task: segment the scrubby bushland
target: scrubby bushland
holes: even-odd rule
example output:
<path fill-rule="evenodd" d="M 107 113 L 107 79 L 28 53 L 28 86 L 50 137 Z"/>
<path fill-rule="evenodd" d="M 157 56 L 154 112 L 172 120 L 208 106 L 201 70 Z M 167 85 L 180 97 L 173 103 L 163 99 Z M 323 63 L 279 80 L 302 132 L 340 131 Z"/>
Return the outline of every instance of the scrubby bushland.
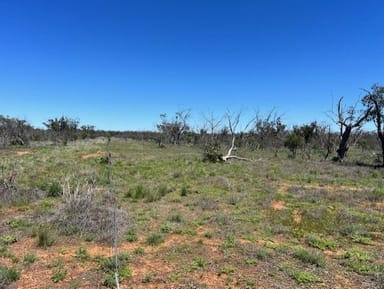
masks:
<path fill-rule="evenodd" d="M 43 123 L 46 127 L 49 133 L 50 133 L 51 139 L 55 141 L 59 141 L 66 145 L 68 141 L 76 140 L 77 138 L 77 133 L 79 122 L 78 120 L 77 120 L 62 116 L 63 117 L 59 118 L 49 119 L 47 122 Z"/>
<path fill-rule="evenodd" d="M 100 241 L 112 240 L 114 232 L 113 215 L 116 211 L 116 223 L 119 233 L 125 232 L 129 221 L 129 217 L 127 213 L 121 210 L 115 209 L 112 199 L 107 193 L 99 198 L 96 194 L 96 190 L 94 184 L 82 184 L 72 185 L 68 179 L 63 186 L 63 203 L 58 209 L 54 218 L 54 222 L 61 233 L 66 235 L 77 234 Z"/>
<path fill-rule="evenodd" d="M 32 138 L 33 130 L 32 126 L 25 121 L 20 119 L 7 117 L 0 115 L 0 146 L 17 145 L 27 145 Z"/>

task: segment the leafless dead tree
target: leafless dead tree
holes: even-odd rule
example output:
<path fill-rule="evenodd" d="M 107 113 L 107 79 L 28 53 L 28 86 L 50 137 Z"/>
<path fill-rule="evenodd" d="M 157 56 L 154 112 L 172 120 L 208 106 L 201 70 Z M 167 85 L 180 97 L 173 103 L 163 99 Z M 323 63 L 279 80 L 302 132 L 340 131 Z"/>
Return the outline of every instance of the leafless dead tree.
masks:
<path fill-rule="evenodd" d="M 228 161 L 230 159 L 235 159 L 239 160 L 250 161 L 250 159 L 241 157 L 234 155 L 233 154 L 233 153 L 236 149 L 235 143 L 236 139 L 236 130 L 240 122 L 241 114 L 241 112 L 237 113 L 232 113 L 228 110 L 224 117 L 227 119 L 228 124 L 228 128 L 231 135 L 231 145 L 226 155 L 222 156 L 222 160 L 224 161 Z M 254 119 L 251 119 L 246 125 L 244 129 L 245 132 L 251 123 L 253 123 Z"/>
<path fill-rule="evenodd" d="M 348 144 L 351 134 L 354 129 L 359 130 L 368 117 L 371 112 L 371 108 L 359 113 L 356 109 L 356 105 L 349 107 L 345 110 L 342 106 L 343 97 L 340 97 L 337 106 L 337 118 L 336 123 L 339 127 L 339 139 L 340 137 L 339 145 L 337 151 L 337 157 L 340 162 L 344 162 L 343 161 L 348 150 L 349 149 Z M 360 114 L 357 116 L 358 113 Z"/>

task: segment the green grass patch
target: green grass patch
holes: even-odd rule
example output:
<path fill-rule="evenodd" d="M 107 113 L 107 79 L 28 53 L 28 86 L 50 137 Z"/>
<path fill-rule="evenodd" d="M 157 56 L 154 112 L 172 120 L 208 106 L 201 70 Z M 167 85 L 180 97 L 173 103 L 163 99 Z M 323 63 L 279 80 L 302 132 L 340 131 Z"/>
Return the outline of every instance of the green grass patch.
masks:
<path fill-rule="evenodd" d="M 157 246 L 164 242 L 164 236 L 162 234 L 156 233 L 154 233 L 150 235 L 146 238 L 146 244 L 152 246 Z"/>
<path fill-rule="evenodd" d="M 309 246 L 322 250 L 334 250 L 339 247 L 338 246 L 337 242 L 333 240 L 324 238 L 314 235 L 309 235 L 305 240 L 305 241 Z"/>
<path fill-rule="evenodd" d="M 300 260 L 304 263 L 315 265 L 319 267 L 325 267 L 326 264 L 324 256 L 316 252 L 314 252 L 307 250 L 303 248 L 297 248 L 294 252 L 294 257 Z"/>
<path fill-rule="evenodd" d="M 0 266 L 0 288 L 5 288 L 12 283 L 17 281 L 20 277 L 20 271 L 14 268 L 9 268 L 5 266 L 1 265 Z"/>
<path fill-rule="evenodd" d="M 23 262 L 25 265 L 29 265 L 35 263 L 38 259 L 38 257 L 33 253 L 28 253 L 24 255 Z"/>
<path fill-rule="evenodd" d="M 294 271 L 291 276 L 296 282 L 300 284 L 317 283 L 322 282 L 322 280 L 318 277 L 314 275 L 311 273 L 304 271 Z"/>

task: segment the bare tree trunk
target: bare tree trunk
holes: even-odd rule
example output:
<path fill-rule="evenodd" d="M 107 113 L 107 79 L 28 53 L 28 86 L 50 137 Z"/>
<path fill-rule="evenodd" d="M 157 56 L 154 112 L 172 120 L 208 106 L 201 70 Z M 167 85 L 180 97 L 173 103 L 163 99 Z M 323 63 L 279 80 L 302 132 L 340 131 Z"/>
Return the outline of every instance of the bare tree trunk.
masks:
<path fill-rule="evenodd" d="M 343 162 L 345 156 L 348 149 L 348 141 L 350 137 L 352 130 L 356 128 L 360 128 L 363 122 L 367 120 L 371 112 L 372 108 L 367 109 L 363 114 L 362 112 L 358 118 L 355 117 L 356 112 L 355 107 L 350 107 L 348 111 L 346 116 L 344 115 L 343 110 L 341 104 L 343 97 L 341 97 L 338 102 L 338 120 L 337 122 L 340 128 L 340 140 L 339 147 L 337 151 L 337 157 L 340 162 Z M 345 129 L 343 132 L 343 127 Z"/>
<path fill-rule="evenodd" d="M 337 150 L 338 158 L 340 162 L 343 162 L 343 160 L 347 151 L 348 151 L 348 147 L 347 144 L 352 130 L 352 126 L 347 126 L 345 130 L 342 134 L 341 139 L 339 146 L 339 147 Z"/>
<path fill-rule="evenodd" d="M 232 153 L 235 149 L 235 147 L 236 133 L 235 133 L 237 125 L 239 124 L 241 113 L 239 113 L 235 115 L 232 114 L 228 111 L 226 115 L 228 122 L 228 126 L 229 130 L 231 133 L 232 137 L 231 146 L 228 151 L 227 155 L 221 157 L 222 160 L 225 161 L 232 159 L 242 160 L 249 161 L 249 159 L 240 157 L 233 155 L 232 154 Z"/>

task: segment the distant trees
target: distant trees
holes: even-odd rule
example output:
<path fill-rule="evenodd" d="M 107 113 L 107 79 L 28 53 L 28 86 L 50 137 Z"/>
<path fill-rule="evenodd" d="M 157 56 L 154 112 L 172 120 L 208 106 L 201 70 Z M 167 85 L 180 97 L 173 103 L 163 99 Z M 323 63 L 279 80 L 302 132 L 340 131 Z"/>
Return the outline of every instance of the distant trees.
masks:
<path fill-rule="evenodd" d="M 335 151 L 335 147 L 338 141 L 338 137 L 337 134 L 333 133 L 331 130 L 331 126 L 326 124 L 319 125 L 318 123 L 317 128 L 317 130 L 315 142 L 315 148 L 317 148 L 322 155 L 325 161 L 326 160 L 327 160 L 330 155 Z"/>
<path fill-rule="evenodd" d="M 46 129 L 40 129 L 34 128 L 24 120 L 7 117 L 0 115 L 0 146 L 17 145 L 26 145 L 32 140 L 43 141 L 49 139 L 57 143 L 66 144 L 77 139 L 93 138 L 99 136 L 113 136 L 117 137 L 139 139 L 143 141 L 150 140 L 157 140 L 160 144 L 168 144 L 179 145 L 184 143 L 200 145 L 203 151 L 204 159 L 213 162 L 224 161 L 232 159 L 245 159 L 235 155 L 243 153 L 242 149 L 247 149 L 249 153 L 260 149 L 272 151 L 276 157 L 281 149 L 286 148 L 285 152 L 289 151 L 291 157 L 296 157 L 299 152 L 303 158 L 310 158 L 316 153 L 325 159 L 336 152 L 335 160 L 343 162 L 350 146 L 358 145 L 362 151 L 367 150 L 377 150 L 377 139 L 380 145 L 380 163 L 384 168 L 384 87 L 376 84 L 368 90 L 363 90 L 365 94 L 358 103 L 363 106 L 343 106 L 344 97 L 339 97 L 332 119 L 338 127 L 338 131 L 332 131 L 330 125 L 314 121 L 310 123 L 290 128 L 283 122 L 282 117 L 274 109 L 265 115 L 255 114 L 248 122 L 244 121 L 244 115 L 228 111 L 222 116 L 212 115 L 204 117 L 204 122 L 199 131 L 192 130 L 189 123 L 191 114 L 190 110 L 177 111 L 172 117 L 168 118 L 167 114 L 160 114 L 161 121 L 157 124 L 157 131 L 145 131 L 141 132 L 125 131 L 114 132 L 97 130 L 93 125 L 80 125 L 78 120 L 63 116 L 50 119 L 43 123 Z M 376 133 L 362 131 L 362 126 L 368 122 L 374 123 L 376 129 Z"/>
<path fill-rule="evenodd" d="M 48 121 L 43 123 L 46 127 L 48 131 L 50 134 L 51 139 L 55 141 L 56 142 L 60 142 L 64 145 L 66 145 L 68 141 L 72 141 L 77 139 L 77 133 L 79 122 L 78 120 L 73 119 L 63 116 L 59 118 L 57 118 L 49 119 Z"/>
<path fill-rule="evenodd" d="M 166 114 L 160 114 L 161 122 L 157 126 L 157 128 L 163 137 L 163 141 L 168 143 L 177 145 L 180 144 L 184 133 L 190 130 L 190 127 L 188 123 L 188 120 L 190 116 L 190 110 L 185 110 L 176 112 L 174 118 L 171 120 L 168 119 Z"/>
<path fill-rule="evenodd" d="M 12 118 L 0 115 L 0 146 L 17 145 L 27 145 L 31 139 L 33 134 L 33 128 L 27 121 L 18 119 L 16 118 Z"/>
<path fill-rule="evenodd" d="M 296 157 L 296 153 L 299 148 L 301 148 L 303 156 L 305 155 L 308 159 L 311 158 L 312 144 L 313 139 L 318 136 L 318 126 L 316 122 L 313 122 L 309 124 L 305 124 L 301 126 L 294 126 L 292 131 L 288 134 L 285 140 L 284 145 L 286 147 L 291 151 L 292 157 Z"/>
<path fill-rule="evenodd" d="M 82 125 L 80 128 L 80 135 L 82 139 L 90 138 L 94 138 L 96 137 L 96 133 L 95 126 L 91 125 Z"/>
<path fill-rule="evenodd" d="M 297 153 L 298 148 L 302 147 L 303 143 L 303 138 L 297 131 L 293 131 L 288 134 L 284 143 L 284 146 L 288 148 L 291 153 L 293 158 L 295 158 Z"/>
<path fill-rule="evenodd" d="M 265 118 L 261 117 L 257 114 L 255 121 L 254 126 L 249 133 L 254 136 L 255 141 L 257 142 L 259 147 L 264 149 L 269 148 L 273 149 L 276 157 L 279 149 L 283 146 L 286 133 L 286 125 L 282 121 L 282 117 L 273 111 L 271 111 Z"/>
<path fill-rule="evenodd" d="M 373 121 L 376 127 L 377 135 L 380 142 L 381 150 L 381 163 L 384 167 L 384 134 L 383 130 L 384 114 L 384 87 L 376 84 L 371 87 L 371 91 L 365 90 L 366 94 L 362 100 L 363 104 L 367 107 L 368 119 Z"/>

